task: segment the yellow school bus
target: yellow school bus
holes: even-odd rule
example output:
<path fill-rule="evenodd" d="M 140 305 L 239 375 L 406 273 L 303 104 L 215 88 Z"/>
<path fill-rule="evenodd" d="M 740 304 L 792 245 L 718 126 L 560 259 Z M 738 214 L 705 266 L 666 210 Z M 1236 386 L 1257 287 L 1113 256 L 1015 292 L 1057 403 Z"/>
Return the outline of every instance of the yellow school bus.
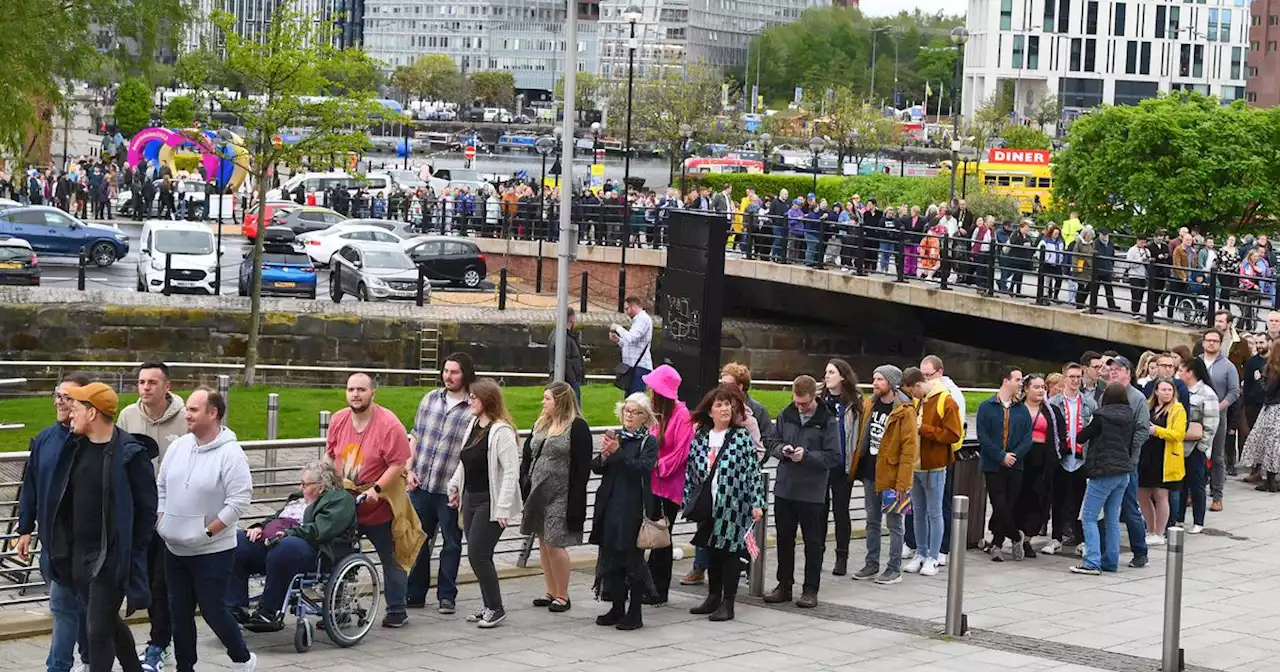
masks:
<path fill-rule="evenodd" d="M 1037 196 L 1040 208 L 1047 208 L 1050 204 L 1053 181 L 1050 151 L 1044 150 L 1028 150 L 993 148 L 988 151 L 987 161 L 978 166 L 978 174 L 984 186 L 996 193 L 1016 198 L 1023 213 L 1030 213 L 1036 209 Z"/>

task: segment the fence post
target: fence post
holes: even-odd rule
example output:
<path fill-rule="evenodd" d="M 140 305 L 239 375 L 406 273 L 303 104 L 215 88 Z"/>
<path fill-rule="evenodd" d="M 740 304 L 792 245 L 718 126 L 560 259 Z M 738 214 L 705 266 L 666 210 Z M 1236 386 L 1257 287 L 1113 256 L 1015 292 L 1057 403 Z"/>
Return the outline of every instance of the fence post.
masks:
<path fill-rule="evenodd" d="M 1155 324 L 1155 312 L 1159 302 L 1159 295 L 1155 289 L 1155 272 L 1157 267 L 1153 258 L 1147 263 L 1147 303 L 1145 317 L 1145 324 Z"/>
<path fill-rule="evenodd" d="M 896 246 L 896 259 L 895 263 L 896 269 L 896 282 L 901 283 L 906 282 L 905 273 L 906 244 L 905 237 L 906 233 L 904 231 L 899 233 Z"/>
<path fill-rule="evenodd" d="M 579 314 L 585 314 L 588 309 L 588 274 L 585 270 L 581 275 L 581 282 L 580 299 Z M 565 263 L 563 259 L 559 263 Z"/>
<path fill-rule="evenodd" d="M 866 265 L 867 261 L 866 243 L 863 223 L 859 224 L 854 227 L 854 240 L 855 248 L 854 267 L 856 275 L 863 277 L 867 275 Z"/>
<path fill-rule="evenodd" d="M 538 238 L 538 255 L 536 259 L 535 270 L 536 279 L 535 280 L 535 292 L 541 294 L 543 290 L 543 238 Z"/>
<path fill-rule="evenodd" d="M 267 399 L 266 440 L 278 440 L 279 424 L 279 393 L 269 393 Z M 264 479 L 265 483 L 271 484 L 275 483 L 276 473 L 274 469 L 277 465 L 277 450 L 273 448 L 265 451 L 264 460 L 264 466 L 267 470 Z"/>
<path fill-rule="evenodd" d="M 757 556 L 750 561 L 749 584 L 749 594 L 753 597 L 763 597 L 765 587 L 766 553 L 767 533 L 769 510 L 766 505 L 760 520 L 755 523 L 751 532 L 754 537 L 759 552 Z M 770 481 L 768 472 L 761 475 L 765 492 L 768 493 L 770 489 Z"/>
<path fill-rule="evenodd" d="M 994 240 L 994 236 L 992 236 L 989 250 L 986 261 L 987 269 L 987 286 L 985 289 L 985 295 L 990 297 L 995 295 L 996 287 L 996 276 L 998 247 Z"/>
<path fill-rule="evenodd" d="M 746 260 L 754 260 L 754 250 L 753 231 L 758 226 L 759 214 L 753 215 L 744 215 L 744 231 L 745 249 L 744 254 Z"/>
<path fill-rule="evenodd" d="M 498 300 L 498 309 L 501 311 L 506 309 L 508 285 L 507 280 L 508 270 L 505 266 L 500 271 L 499 293 Z"/>
<path fill-rule="evenodd" d="M 417 266 L 417 278 L 415 302 L 417 307 L 422 307 L 424 304 L 425 280 L 425 273 L 423 264 L 419 263 Z"/>
<path fill-rule="evenodd" d="M 231 387 L 231 379 L 229 375 L 223 374 L 219 374 L 217 377 L 218 392 L 223 396 L 224 400 L 229 404 L 229 391 Z M 227 424 L 227 418 L 224 416 L 221 423 L 224 428 Z"/>
<path fill-rule="evenodd" d="M 1097 304 L 1098 297 L 1102 289 L 1099 284 L 1098 259 L 1096 251 L 1092 256 L 1091 265 L 1088 302 L 1088 310 L 1089 314 L 1098 314 Z"/>
<path fill-rule="evenodd" d="M 1044 272 L 1046 253 L 1047 247 L 1040 247 L 1038 251 L 1039 253 L 1039 261 L 1036 274 L 1037 278 L 1036 305 L 1046 305 L 1044 288 L 1045 282 Z"/>
<path fill-rule="evenodd" d="M 1180 638 L 1185 531 L 1181 526 L 1168 528 L 1167 554 L 1165 580 L 1164 613 L 1162 657 L 1162 672 L 1180 672 L 1184 669 L 1183 652 L 1180 646 Z"/>
<path fill-rule="evenodd" d="M 1210 271 L 1208 285 L 1208 304 L 1207 316 L 1208 326 L 1212 327 L 1214 316 L 1217 311 L 1217 296 L 1219 289 L 1218 277 L 1216 267 Z"/>
<path fill-rule="evenodd" d="M 957 495 L 952 498 L 951 535 L 951 547 L 949 552 L 947 595 L 944 634 L 951 637 L 964 636 L 968 630 L 967 617 L 963 612 L 964 571 L 970 499 L 963 495 Z"/>
<path fill-rule="evenodd" d="M 949 277 L 951 273 L 951 237 L 949 232 L 944 234 L 939 250 L 939 263 L 940 289 L 945 290 L 949 290 Z"/>
<path fill-rule="evenodd" d="M 319 434 L 320 438 L 327 438 L 329 433 L 330 420 L 331 416 L 330 412 L 326 410 L 321 410 L 319 413 Z M 322 456 L 325 452 L 325 447 L 321 447 L 320 450 Z"/>
<path fill-rule="evenodd" d="M 78 291 L 84 291 L 86 284 L 86 251 L 83 245 L 81 246 L 78 257 L 77 286 Z"/>
<path fill-rule="evenodd" d="M 171 253 L 166 253 L 165 255 L 164 274 L 163 287 L 162 291 L 163 295 L 167 296 L 171 295 Z"/>

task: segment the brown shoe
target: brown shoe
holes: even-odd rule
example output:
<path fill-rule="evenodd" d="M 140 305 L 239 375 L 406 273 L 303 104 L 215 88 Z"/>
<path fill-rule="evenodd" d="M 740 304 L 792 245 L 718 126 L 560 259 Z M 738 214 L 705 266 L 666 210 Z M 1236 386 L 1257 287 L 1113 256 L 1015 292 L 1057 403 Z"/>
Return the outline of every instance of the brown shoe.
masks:
<path fill-rule="evenodd" d="M 818 603 L 816 591 L 805 589 L 800 599 L 796 601 L 796 606 L 802 608 L 812 608 L 816 607 Z"/>
<path fill-rule="evenodd" d="M 1248 483 L 1254 484 L 1261 483 L 1263 479 L 1261 473 L 1254 472 L 1249 474 L 1242 479 L 1243 482 Z"/>
<path fill-rule="evenodd" d="M 680 584 L 685 586 L 702 584 L 705 580 L 705 570 L 699 569 L 692 569 L 689 573 L 680 579 Z"/>
<path fill-rule="evenodd" d="M 763 596 L 763 601 L 770 604 L 788 602 L 792 600 L 792 592 L 789 586 L 784 589 L 782 585 L 778 585 L 769 593 Z"/>
<path fill-rule="evenodd" d="M 1210 511 L 1219 512 L 1223 511 L 1223 503 L 1219 500 L 1214 500 L 1210 506 Z"/>

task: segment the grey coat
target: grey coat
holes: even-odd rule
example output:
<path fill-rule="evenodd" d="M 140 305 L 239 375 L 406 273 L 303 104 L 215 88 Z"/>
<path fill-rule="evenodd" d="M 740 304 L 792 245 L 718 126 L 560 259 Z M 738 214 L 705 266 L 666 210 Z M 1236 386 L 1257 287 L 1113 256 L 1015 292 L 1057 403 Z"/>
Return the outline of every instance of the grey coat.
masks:
<path fill-rule="evenodd" d="M 571 330 L 567 332 L 566 347 L 566 355 L 565 382 L 583 384 L 586 380 L 586 365 L 581 346 L 580 335 L 575 331 Z M 549 355 L 549 371 L 554 373 L 556 358 L 554 332 L 548 347 Z"/>
<path fill-rule="evenodd" d="M 1133 414 L 1134 422 L 1133 437 L 1130 455 L 1131 470 L 1136 470 L 1142 450 L 1143 445 L 1150 436 L 1150 408 L 1144 395 L 1134 385 L 1130 385 L 1126 388 L 1129 407 Z"/>
<path fill-rule="evenodd" d="M 766 438 L 762 437 L 768 454 L 778 458 L 777 481 L 774 489 L 776 497 L 800 502 L 821 503 L 825 501 L 830 470 L 841 464 L 841 457 L 837 421 L 824 404 L 818 402 L 814 414 L 804 423 L 794 404 L 789 405 L 780 412 L 773 432 Z M 804 455 L 797 463 L 783 454 L 782 448 L 788 445 L 804 448 Z"/>

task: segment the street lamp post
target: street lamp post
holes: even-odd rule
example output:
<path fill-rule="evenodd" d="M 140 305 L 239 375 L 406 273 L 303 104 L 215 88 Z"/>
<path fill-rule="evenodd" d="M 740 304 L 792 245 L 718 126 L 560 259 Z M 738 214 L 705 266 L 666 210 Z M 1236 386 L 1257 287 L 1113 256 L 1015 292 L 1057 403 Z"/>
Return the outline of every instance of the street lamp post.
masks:
<path fill-rule="evenodd" d="M 545 196 L 546 161 L 548 155 L 555 150 L 557 144 L 556 139 L 548 135 L 542 135 L 535 143 L 535 148 L 541 156 L 541 178 L 538 191 L 539 207 L 539 227 L 545 237 L 545 205 L 546 201 Z"/>
<path fill-rule="evenodd" d="M 868 100 L 874 98 L 875 93 L 874 89 L 877 58 L 878 34 L 883 32 L 887 32 L 890 28 L 882 26 L 877 28 L 872 28 L 871 33 L 872 46 L 871 65 L 871 70 L 870 89 L 867 96 Z"/>
<path fill-rule="evenodd" d="M 628 44 L 628 73 L 627 96 L 626 132 L 624 154 L 624 183 L 623 188 L 624 198 L 628 205 L 627 209 L 629 215 L 630 207 L 630 201 L 629 190 L 627 185 L 630 177 L 630 160 L 632 152 L 632 139 L 633 91 L 635 56 L 637 48 L 636 23 L 644 16 L 641 8 L 633 4 L 626 8 L 623 15 L 630 25 L 630 36 Z M 629 234 L 624 244 L 624 249 L 629 241 Z"/>
<path fill-rule="evenodd" d="M 813 191 L 816 196 L 817 191 L 819 170 L 819 155 L 823 150 L 825 146 L 825 141 L 823 137 L 816 135 L 810 138 L 809 145 L 810 149 L 813 154 L 813 169 L 814 173 L 813 182 Z"/>
<path fill-rule="evenodd" d="M 766 174 L 770 172 L 771 153 L 773 136 L 770 133 L 766 132 L 760 135 L 759 139 L 763 156 L 764 171 Z"/>
<path fill-rule="evenodd" d="M 693 128 L 688 124 L 681 124 L 679 128 L 679 132 L 682 138 L 679 155 L 680 159 L 681 171 L 680 187 L 682 199 L 687 190 L 686 180 L 685 163 L 688 151 L 688 146 L 693 133 Z"/>
<path fill-rule="evenodd" d="M 557 186 L 559 186 L 560 176 L 564 168 L 561 164 L 560 152 L 562 147 L 562 128 L 556 125 L 553 129 L 553 133 L 557 158 L 552 167 L 552 175 L 557 179 Z"/>
<path fill-rule="evenodd" d="M 964 45 L 969 37 L 969 32 L 964 28 L 959 26 L 951 30 L 950 40 L 957 50 L 956 66 L 953 84 L 953 90 L 957 95 L 960 90 L 960 81 L 964 49 Z M 950 203 L 955 201 L 956 165 L 960 147 L 959 134 L 959 110 L 952 116 L 953 128 L 951 162 Z M 962 109 L 962 106 L 958 106 L 957 110 Z"/>
<path fill-rule="evenodd" d="M 221 214 L 224 190 L 226 186 L 222 171 L 220 166 L 218 173 L 215 177 L 215 183 L 217 187 L 219 203 L 219 210 L 216 236 L 214 292 L 215 296 L 221 294 L 222 256 L 222 229 Z M 234 137 L 226 128 L 217 130 L 216 138 L 219 143 L 230 143 Z"/>

